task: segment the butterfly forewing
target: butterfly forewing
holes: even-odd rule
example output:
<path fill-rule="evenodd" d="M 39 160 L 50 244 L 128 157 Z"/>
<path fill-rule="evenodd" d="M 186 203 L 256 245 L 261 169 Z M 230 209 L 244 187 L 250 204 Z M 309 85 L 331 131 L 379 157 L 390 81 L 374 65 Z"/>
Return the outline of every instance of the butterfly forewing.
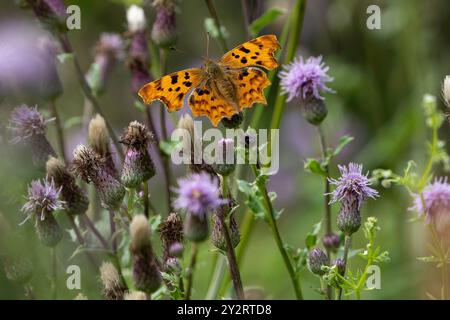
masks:
<path fill-rule="evenodd" d="M 159 100 L 163 102 L 170 112 L 181 109 L 182 108 L 185 95 L 193 88 L 199 85 L 204 76 L 204 71 L 200 69 L 194 68 L 172 73 L 145 85 L 138 92 L 139 96 L 143 99 L 144 103 L 148 104 L 155 100 Z"/>
<path fill-rule="evenodd" d="M 236 47 L 225 54 L 221 59 L 219 63 L 232 68 L 240 68 L 252 66 L 259 66 L 270 70 L 278 67 L 278 63 L 274 56 L 274 52 L 281 47 L 280 46 L 275 35 L 265 35 L 249 41 Z"/>
<path fill-rule="evenodd" d="M 236 87 L 238 102 L 240 108 L 247 108 L 251 107 L 253 103 L 259 103 L 266 104 L 266 99 L 263 90 L 271 84 L 265 73 L 261 69 L 252 67 L 232 71 L 233 81 Z"/>

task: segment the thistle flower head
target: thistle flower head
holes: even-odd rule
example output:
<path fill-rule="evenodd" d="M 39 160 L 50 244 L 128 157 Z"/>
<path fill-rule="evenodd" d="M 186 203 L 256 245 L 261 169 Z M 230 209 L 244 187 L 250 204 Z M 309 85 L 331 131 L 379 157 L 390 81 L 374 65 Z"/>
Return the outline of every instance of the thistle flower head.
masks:
<path fill-rule="evenodd" d="M 151 245 L 150 243 L 151 239 L 150 227 L 149 223 L 147 219 L 144 215 L 135 215 L 130 225 L 131 245 L 134 251 L 140 248 Z"/>
<path fill-rule="evenodd" d="M 152 38 L 156 44 L 162 47 L 167 47 L 174 44 L 177 38 L 176 26 L 175 7 L 175 0 L 156 0 L 152 3 L 156 9 L 156 19 L 153 25 L 151 34 Z"/>
<path fill-rule="evenodd" d="M 103 161 L 105 160 L 91 148 L 84 145 L 78 145 L 73 152 L 73 170 L 75 174 L 79 176 L 87 183 L 94 181 L 97 175 Z"/>
<path fill-rule="evenodd" d="M 225 203 L 226 201 L 220 198 L 220 192 L 219 192 L 217 180 L 210 176 L 209 174 L 203 172 L 194 174 L 186 178 L 178 179 L 179 188 L 174 190 L 179 194 L 174 204 L 177 209 L 182 209 L 195 215 L 204 215 L 210 210 L 216 209 L 221 205 Z"/>
<path fill-rule="evenodd" d="M 318 248 L 315 248 L 309 252 L 309 265 L 311 272 L 312 272 L 317 275 L 321 276 L 325 273 L 322 269 L 322 266 L 327 266 L 328 264 L 328 258 L 326 254 L 322 249 Z"/>
<path fill-rule="evenodd" d="M 450 108 L 450 75 L 447 75 L 444 80 L 442 88 L 442 92 L 444 100 L 445 103 L 448 108 Z"/>
<path fill-rule="evenodd" d="M 45 135 L 47 126 L 48 123 L 54 119 L 45 119 L 43 115 L 37 110 L 37 106 L 33 107 L 29 107 L 25 105 L 21 106 L 17 107 L 11 112 L 10 119 L 10 128 L 14 135 L 12 142 L 16 143 L 27 140 L 34 136 L 41 136 Z"/>
<path fill-rule="evenodd" d="M 127 18 L 128 26 L 129 31 L 133 32 L 145 30 L 147 22 L 143 8 L 136 5 L 131 5 L 128 9 L 126 14 Z"/>
<path fill-rule="evenodd" d="M 424 189 L 422 193 L 423 198 L 418 194 L 414 194 L 414 205 L 409 209 L 415 211 L 426 216 L 427 222 L 429 222 L 433 220 L 442 214 L 449 214 L 450 208 L 450 185 L 448 182 L 447 177 L 442 177 L 436 178 L 433 182 L 428 184 Z"/>
<path fill-rule="evenodd" d="M 50 28 L 55 28 L 65 30 L 65 22 L 67 14 L 65 5 L 63 0 L 25 0 L 28 5 L 34 12 L 37 18 L 38 18 Z"/>
<path fill-rule="evenodd" d="M 142 124 L 137 121 L 134 121 L 129 124 L 127 129 L 121 138 L 120 142 L 128 147 L 140 150 L 142 149 L 146 150 L 149 144 L 154 138 L 152 133 L 148 130 L 146 126 Z"/>
<path fill-rule="evenodd" d="M 335 190 L 331 193 L 332 197 L 331 203 L 341 201 L 346 199 L 344 198 L 349 198 L 356 199 L 358 209 L 364 200 L 368 198 L 375 198 L 379 195 L 377 191 L 370 187 L 371 183 L 367 175 L 362 174 L 362 165 L 351 163 L 347 166 L 338 166 L 338 167 L 342 176 L 338 179 L 329 179 L 330 183 L 336 186 Z"/>
<path fill-rule="evenodd" d="M 183 248 L 181 243 L 183 240 L 183 223 L 181 217 L 176 213 L 172 213 L 160 224 L 159 229 L 160 236 L 163 246 L 163 260 L 165 264 L 167 260 L 170 256 L 177 256 L 179 252 L 182 252 Z"/>
<path fill-rule="evenodd" d="M 30 215 L 34 213 L 40 217 L 40 220 L 44 220 L 47 216 L 49 214 L 56 210 L 63 209 L 65 203 L 59 199 L 61 188 L 56 187 L 53 180 L 43 179 L 45 180 L 36 180 L 32 181 L 28 188 L 28 192 L 27 199 L 28 200 L 22 208 L 22 210 Z"/>
<path fill-rule="evenodd" d="M 297 58 L 289 64 L 284 66 L 284 70 L 280 72 L 281 84 L 282 91 L 288 95 L 287 102 L 297 97 L 300 97 L 305 100 L 309 99 L 313 97 L 319 100 L 322 100 L 321 92 L 332 92 L 334 91 L 327 87 L 327 82 L 333 81 L 333 78 L 328 75 L 329 66 L 328 68 L 322 60 L 322 56 L 317 57 L 309 57 L 306 61 L 301 57 Z"/>
<path fill-rule="evenodd" d="M 105 32 L 100 35 L 100 38 L 96 46 L 95 51 L 96 56 L 101 55 L 105 55 L 113 62 L 122 59 L 124 56 L 124 45 L 122 39 L 120 35 L 115 33 L 109 33 Z"/>

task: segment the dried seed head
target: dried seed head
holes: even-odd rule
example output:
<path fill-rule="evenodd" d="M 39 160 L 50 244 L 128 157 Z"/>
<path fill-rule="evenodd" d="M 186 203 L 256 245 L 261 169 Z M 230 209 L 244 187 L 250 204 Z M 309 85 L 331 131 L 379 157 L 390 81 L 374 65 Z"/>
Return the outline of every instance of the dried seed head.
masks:
<path fill-rule="evenodd" d="M 87 197 L 81 188 L 76 185 L 75 178 L 67 169 L 65 163 L 61 160 L 54 157 L 50 157 L 46 165 L 47 176 L 52 179 L 55 183 L 56 187 L 61 188 L 61 198 L 65 203 L 65 209 L 70 215 L 74 215 L 83 214 L 87 211 L 89 202 Z"/>
<path fill-rule="evenodd" d="M 125 295 L 124 300 L 148 300 L 147 297 L 146 293 L 141 291 L 130 291 L 132 292 L 127 292 Z"/>
<path fill-rule="evenodd" d="M 132 251 L 137 251 L 143 248 L 151 245 L 151 234 L 150 227 L 149 223 L 147 219 L 144 215 L 135 215 L 130 225 L 131 245 Z"/>
<path fill-rule="evenodd" d="M 139 149 L 147 149 L 150 142 L 152 142 L 154 138 L 152 133 L 148 130 L 146 126 L 142 124 L 137 121 L 134 121 L 129 124 L 127 129 L 121 138 L 120 142 L 126 146 L 130 148 Z"/>
<path fill-rule="evenodd" d="M 115 266 L 109 262 L 103 262 L 100 268 L 100 275 L 103 286 L 103 294 L 106 299 L 111 300 L 123 300 L 126 289 Z"/>
<path fill-rule="evenodd" d="M 321 268 L 328 265 L 328 258 L 324 251 L 319 248 L 314 248 L 309 254 L 309 265 L 311 272 L 312 272 L 317 275 L 321 276 L 325 273 Z"/>
<path fill-rule="evenodd" d="M 183 240 L 183 225 L 181 217 L 176 213 L 172 213 L 160 224 L 159 229 L 160 236 L 163 246 L 163 260 L 165 264 L 167 260 L 170 256 L 176 256 L 179 254 L 178 250 L 173 251 L 173 246 L 177 244 L 181 246 L 181 253 L 182 251 L 182 247 L 181 243 Z"/>

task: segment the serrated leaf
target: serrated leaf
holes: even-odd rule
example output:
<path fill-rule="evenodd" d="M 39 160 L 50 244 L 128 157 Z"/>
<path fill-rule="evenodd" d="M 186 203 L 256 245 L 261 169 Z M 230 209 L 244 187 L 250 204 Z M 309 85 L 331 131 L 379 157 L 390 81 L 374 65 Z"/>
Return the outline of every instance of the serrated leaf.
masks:
<path fill-rule="evenodd" d="M 309 233 L 306 237 L 305 242 L 305 246 L 306 244 L 307 249 L 310 249 L 316 245 L 317 241 L 317 236 L 311 233 Z"/>
<path fill-rule="evenodd" d="M 274 22 L 277 18 L 285 13 L 285 10 L 278 8 L 274 7 L 269 9 L 263 14 L 260 17 L 256 19 L 250 24 L 249 29 L 252 34 L 252 35 L 256 37 L 263 28 L 270 24 Z"/>
<path fill-rule="evenodd" d="M 327 176 L 326 172 L 317 159 L 312 159 L 310 158 L 306 160 L 304 165 L 304 169 L 308 171 L 319 175 L 325 177 Z"/>
<path fill-rule="evenodd" d="M 334 150 L 332 154 L 333 156 L 337 156 L 343 149 L 346 145 L 350 143 L 350 142 L 355 139 L 352 136 L 344 135 L 339 140 L 337 145 Z"/>

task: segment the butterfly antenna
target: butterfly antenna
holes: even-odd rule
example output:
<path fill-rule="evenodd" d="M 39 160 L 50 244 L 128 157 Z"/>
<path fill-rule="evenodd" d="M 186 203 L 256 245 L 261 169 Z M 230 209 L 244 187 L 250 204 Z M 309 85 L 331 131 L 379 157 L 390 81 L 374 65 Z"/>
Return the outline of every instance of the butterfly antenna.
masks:
<path fill-rule="evenodd" d="M 207 39 L 206 44 L 207 44 L 206 49 L 206 58 L 209 59 L 209 50 L 210 36 L 208 31 L 206 34 L 206 41 Z"/>

